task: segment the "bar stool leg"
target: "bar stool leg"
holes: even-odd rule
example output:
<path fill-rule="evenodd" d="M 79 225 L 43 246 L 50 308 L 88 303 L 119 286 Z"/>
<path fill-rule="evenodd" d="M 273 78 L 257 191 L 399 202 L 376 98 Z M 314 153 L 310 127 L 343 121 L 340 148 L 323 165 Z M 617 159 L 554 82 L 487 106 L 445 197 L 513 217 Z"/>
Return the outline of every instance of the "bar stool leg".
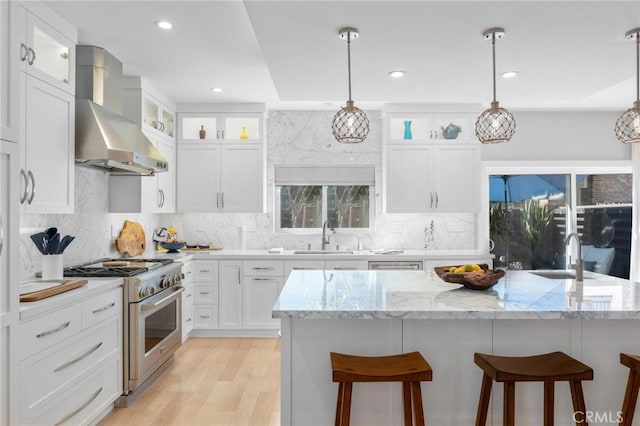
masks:
<path fill-rule="evenodd" d="M 544 426 L 554 426 L 554 388 L 555 382 L 544 382 Z"/>
<path fill-rule="evenodd" d="M 488 412 L 489 403 L 492 385 L 492 378 L 485 373 L 483 376 L 479 401 L 475 426 L 486 426 L 486 423 Z"/>
<path fill-rule="evenodd" d="M 416 381 L 411 382 L 412 390 L 412 397 L 414 412 L 415 426 L 425 426 L 425 422 L 423 410 L 422 398 L 421 391 L 420 382 Z"/>
<path fill-rule="evenodd" d="M 343 403 L 344 389 L 344 382 L 339 382 L 339 386 L 336 406 L 335 425 L 336 426 L 341 426 L 342 407 Z"/>
<path fill-rule="evenodd" d="M 515 382 L 504 382 L 504 391 L 503 424 L 505 426 L 515 426 Z"/>
<path fill-rule="evenodd" d="M 632 426 L 633 419 L 640 386 L 640 377 L 636 371 L 630 369 L 623 403 L 621 416 L 622 416 L 621 426 Z"/>
<path fill-rule="evenodd" d="M 572 397 L 574 413 L 575 422 L 577 426 L 587 425 L 585 410 L 586 412 L 585 404 L 581 382 L 579 381 L 570 381 L 570 388 Z"/>
<path fill-rule="evenodd" d="M 342 413 L 341 426 L 349 426 L 350 422 L 351 397 L 352 395 L 352 382 L 346 382 L 344 386 L 343 395 L 342 409 Z"/>
<path fill-rule="evenodd" d="M 411 391 L 410 382 L 402 382 L 403 390 L 403 408 L 404 426 L 412 426 L 412 410 L 411 395 Z"/>

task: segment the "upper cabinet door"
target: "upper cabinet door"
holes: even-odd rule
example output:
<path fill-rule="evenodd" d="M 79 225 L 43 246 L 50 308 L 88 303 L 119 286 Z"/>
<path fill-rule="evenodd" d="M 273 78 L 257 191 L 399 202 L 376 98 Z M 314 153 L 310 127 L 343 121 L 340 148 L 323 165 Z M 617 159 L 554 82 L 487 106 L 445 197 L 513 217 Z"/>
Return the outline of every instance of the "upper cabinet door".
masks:
<path fill-rule="evenodd" d="M 478 143 L 475 133 L 475 122 L 476 116 L 473 114 L 434 114 L 433 119 L 433 127 L 435 140 L 439 143 L 455 144 L 469 144 Z"/>
<path fill-rule="evenodd" d="M 249 140 L 250 141 L 257 141 L 261 140 L 261 125 L 262 121 L 260 117 L 254 116 L 226 116 L 224 119 L 224 128 L 221 139 L 233 141 Z"/>
<path fill-rule="evenodd" d="M 425 142 L 431 140 L 433 135 L 433 123 L 430 115 L 407 114 L 407 115 L 394 116 L 387 121 L 388 141 L 392 143 L 397 142 Z"/>
<path fill-rule="evenodd" d="M 182 212 L 212 212 L 219 211 L 221 204 L 219 175 L 220 151 L 219 147 L 212 144 L 192 144 L 181 144 L 178 149 L 177 186 L 177 211 Z"/>
<path fill-rule="evenodd" d="M 222 123 L 214 114 L 200 114 L 196 116 L 190 116 L 186 115 L 181 118 L 181 127 L 179 140 L 185 142 L 190 142 L 199 140 L 208 141 L 213 141 L 219 138 L 222 133 Z"/>
<path fill-rule="evenodd" d="M 261 144 L 236 144 L 223 146 L 222 161 L 220 165 L 221 197 L 221 209 L 225 212 L 263 212 L 263 153 Z"/>
<path fill-rule="evenodd" d="M 25 47 L 20 50 L 26 50 L 26 58 L 24 62 L 28 73 L 68 93 L 75 93 L 75 43 L 60 32 L 30 12 L 26 12 L 26 20 L 27 30 Z"/>
<path fill-rule="evenodd" d="M 18 23 L 10 19 L 10 7 L 18 7 L 7 1 L 0 1 L 0 109 L 0 139 L 6 140 L 12 142 L 17 142 L 19 135 L 19 101 L 18 96 L 19 90 L 19 85 L 17 81 L 17 74 L 19 71 L 19 51 L 12 49 L 11 39 L 11 33 L 17 29 Z"/>

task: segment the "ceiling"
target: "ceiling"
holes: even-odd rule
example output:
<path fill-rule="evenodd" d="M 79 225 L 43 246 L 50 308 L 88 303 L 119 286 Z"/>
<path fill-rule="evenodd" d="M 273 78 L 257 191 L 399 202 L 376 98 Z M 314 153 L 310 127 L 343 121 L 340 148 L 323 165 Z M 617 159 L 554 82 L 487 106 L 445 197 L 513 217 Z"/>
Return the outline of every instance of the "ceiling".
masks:
<path fill-rule="evenodd" d="M 624 38 L 625 31 L 640 26 L 640 0 L 628 1 L 353 1 L 264 0 L 248 1 L 56 1 L 48 0 L 47 5 L 79 29 L 79 43 L 103 46 L 123 62 L 127 74 L 142 75 L 176 102 L 263 102 L 273 108 L 336 108 L 347 99 L 347 44 L 337 36 L 341 26 L 357 26 L 361 37 L 352 42 L 352 91 L 356 105 L 374 107 L 386 102 L 473 103 L 487 105 L 492 100 L 491 43 L 482 39 L 484 29 L 501 25 L 507 34 L 496 45 L 496 71 L 518 70 L 518 76 L 512 79 L 497 78 L 497 97 L 502 106 L 512 109 L 567 109 L 622 110 L 632 106 L 636 88 L 634 43 Z M 173 22 L 172 31 L 161 31 L 153 23 L 162 18 Z M 398 68 L 407 72 L 403 79 L 391 79 L 387 73 Z M 211 92 L 212 87 L 222 87 L 222 93 Z"/>

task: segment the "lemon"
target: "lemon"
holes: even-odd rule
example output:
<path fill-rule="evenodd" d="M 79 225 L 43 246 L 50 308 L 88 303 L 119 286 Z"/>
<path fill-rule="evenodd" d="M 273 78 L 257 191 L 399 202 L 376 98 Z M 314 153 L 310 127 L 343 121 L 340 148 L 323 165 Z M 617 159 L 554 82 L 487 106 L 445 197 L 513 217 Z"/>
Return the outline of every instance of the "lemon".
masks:
<path fill-rule="evenodd" d="M 473 269 L 473 265 L 469 264 L 465 264 L 463 268 L 464 270 L 464 272 L 471 272 L 475 269 Z"/>
<path fill-rule="evenodd" d="M 465 268 L 461 266 L 461 267 L 456 268 L 455 273 L 463 273 L 465 272 Z"/>
<path fill-rule="evenodd" d="M 472 269 L 474 272 L 478 272 L 482 271 L 482 269 L 479 265 L 475 264 L 472 264 Z"/>
<path fill-rule="evenodd" d="M 454 266 L 452 266 L 450 267 L 448 272 L 453 273 L 457 272 L 456 271 L 456 267 Z"/>

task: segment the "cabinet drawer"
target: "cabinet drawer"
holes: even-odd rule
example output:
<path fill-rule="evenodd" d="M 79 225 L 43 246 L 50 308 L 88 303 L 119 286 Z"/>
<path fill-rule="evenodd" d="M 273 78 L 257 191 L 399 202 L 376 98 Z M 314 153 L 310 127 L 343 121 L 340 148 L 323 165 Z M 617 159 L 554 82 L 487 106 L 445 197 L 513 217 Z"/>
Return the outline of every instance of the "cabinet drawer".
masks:
<path fill-rule="evenodd" d="M 184 275 L 183 281 L 183 285 L 188 284 L 194 281 L 194 264 L 193 260 L 188 262 L 184 263 L 182 267 L 182 272 Z"/>
<path fill-rule="evenodd" d="M 292 270 L 320 270 L 324 269 L 324 260 L 292 260 L 290 261 L 284 261 L 284 274 L 285 279 L 288 277 Z"/>
<path fill-rule="evenodd" d="M 120 320 L 114 319 L 95 329 L 89 330 L 62 343 L 52 348 L 20 362 L 19 368 L 20 384 L 20 410 L 21 418 L 28 418 L 33 413 L 37 412 L 48 397 L 71 381 L 79 376 L 85 375 L 101 363 L 101 361 L 109 357 L 115 357 L 120 358 L 119 347 L 120 335 L 122 324 Z"/>
<path fill-rule="evenodd" d="M 123 297 L 122 288 L 121 287 L 97 296 L 82 303 L 82 324 L 84 330 L 112 316 L 122 312 Z"/>
<path fill-rule="evenodd" d="M 218 282 L 218 261 L 201 261 L 199 260 L 194 262 L 194 281 L 201 282 Z"/>
<path fill-rule="evenodd" d="M 197 283 L 193 285 L 193 295 L 194 293 L 193 301 L 194 305 L 209 304 L 218 304 L 218 284 L 197 284 Z"/>
<path fill-rule="evenodd" d="M 194 326 L 193 309 L 193 305 L 188 307 L 183 307 L 182 316 L 182 340 L 185 341 L 188 335 Z"/>
<path fill-rule="evenodd" d="M 218 305 L 208 305 L 204 306 L 193 306 L 194 328 L 197 329 L 205 329 L 218 328 Z"/>
<path fill-rule="evenodd" d="M 58 394 L 51 398 L 39 413 L 35 417 L 27 419 L 21 419 L 20 424 L 29 425 L 61 424 L 70 425 L 88 424 L 93 420 L 114 401 L 122 393 L 122 374 L 120 358 L 113 358 L 102 364 L 98 370 L 93 372 L 80 382 L 71 384 Z"/>
<path fill-rule="evenodd" d="M 194 285 L 192 284 L 187 284 L 189 285 L 184 285 L 184 290 L 182 294 L 182 307 L 183 311 L 188 307 L 193 306 L 194 300 Z"/>
<path fill-rule="evenodd" d="M 326 260 L 325 263 L 325 269 L 330 270 L 368 270 L 368 261 L 364 260 Z"/>
<path fill-rule="evenodd" d="M 271 261 L 254 260 L 250 261 L 243 261 L 243 274 L 246 276 L 282 276 L 284 269 L 284 263 L 281 261 Z"/>
<path fill-rule="evenodd" d="M 21 324 L 18 327 L 19 344 L 18 353 L 18 359 L 23 359 L 35 353 L 45 349 L 81 331 L 81 321 L 82 313 L 81 304 L 79 303 L 74 305 Z"/>

